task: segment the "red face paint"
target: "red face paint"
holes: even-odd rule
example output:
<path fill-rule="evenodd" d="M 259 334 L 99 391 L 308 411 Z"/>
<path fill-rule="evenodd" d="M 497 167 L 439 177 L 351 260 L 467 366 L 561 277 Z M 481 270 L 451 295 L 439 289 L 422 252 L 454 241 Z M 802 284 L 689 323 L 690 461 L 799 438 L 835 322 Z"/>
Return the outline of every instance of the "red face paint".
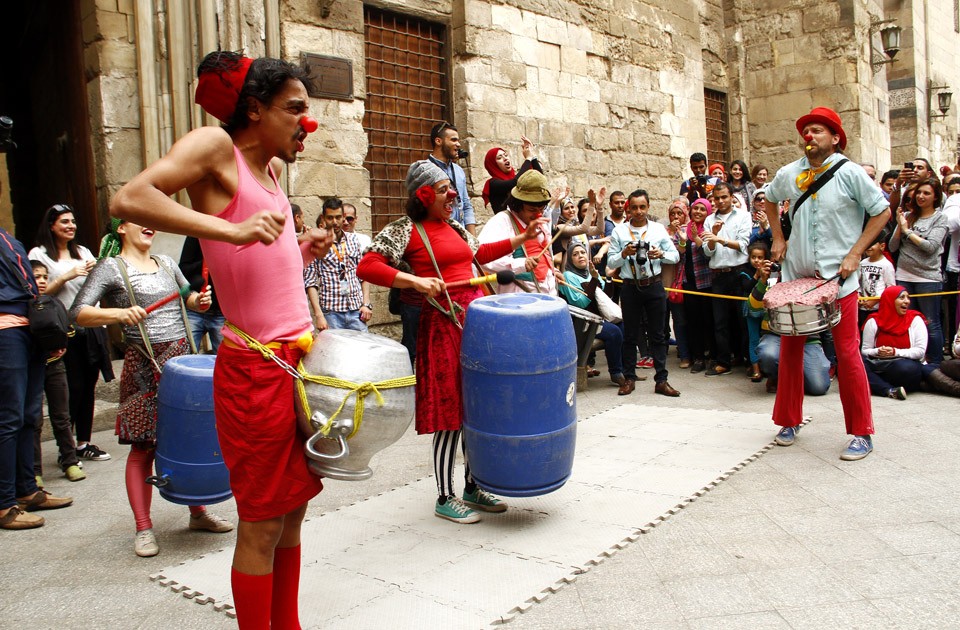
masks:
<path fill-rule="evenodd" d="M 307 134 L 317 131 L 319 125 L 318 121 L 309 116 L 305 116 L 300 119 L 300 125 L 304 130 Z"/>

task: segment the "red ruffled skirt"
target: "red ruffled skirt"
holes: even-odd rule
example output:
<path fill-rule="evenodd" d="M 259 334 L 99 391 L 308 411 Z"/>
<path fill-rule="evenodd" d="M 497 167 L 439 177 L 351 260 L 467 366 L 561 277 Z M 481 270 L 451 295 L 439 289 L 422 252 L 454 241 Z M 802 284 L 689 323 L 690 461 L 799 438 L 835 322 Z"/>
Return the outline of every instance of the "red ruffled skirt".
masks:
<path fill-rule="evenodd" d="M 446 430 L 457 430 L 462 427 L 463 407 L 460 357 L 462 330 L 453 324 L 449 317 L 428 303 L 424 301 L 418 328 L 416 363 L 416 408 L 415 425 L 418 435 Z M 465 287 L 449 291 L 450 298 L 464 308 L 457 319 L 463 323 L 468 305 L 483 294 L 477 287 Z M 436 299 L 442 306 L 446 306 L 446 295 L 440 294 Z"/>

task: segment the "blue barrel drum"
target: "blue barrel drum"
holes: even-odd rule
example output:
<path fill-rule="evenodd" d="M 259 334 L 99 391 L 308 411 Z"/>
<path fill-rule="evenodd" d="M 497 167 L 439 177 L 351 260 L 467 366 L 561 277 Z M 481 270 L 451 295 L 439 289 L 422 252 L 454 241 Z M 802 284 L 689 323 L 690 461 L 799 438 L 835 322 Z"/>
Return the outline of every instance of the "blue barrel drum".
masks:
<path fill-rule="evenodd" d="M 207 505 L 228 500 L 232 495 L 229 484 L 229 474 L 221 454 L 215 425 L 213 395 L 213 376 L 215 355 L 187 355 L 173 358 L 165 363 L 158 389 L 157 449 L 155 459 L 156 475 L 146 481 L 157 486 L 162 497 L 171 502 L 184 505 Z"/>
<path fill-rule="evenodd" d="M 559 489 L 571 475 L 576 439 L 576 383 L 577 349 L 571 317 L 566 302 L 557 298 L 538 294 L 506 294 L 479 298 L 471 303 L 466 314 L 461 353 L 464 404 L 463 437 L 473 477 L 481 488 L 499 495 L 517 497 L 538 496 Z"/>

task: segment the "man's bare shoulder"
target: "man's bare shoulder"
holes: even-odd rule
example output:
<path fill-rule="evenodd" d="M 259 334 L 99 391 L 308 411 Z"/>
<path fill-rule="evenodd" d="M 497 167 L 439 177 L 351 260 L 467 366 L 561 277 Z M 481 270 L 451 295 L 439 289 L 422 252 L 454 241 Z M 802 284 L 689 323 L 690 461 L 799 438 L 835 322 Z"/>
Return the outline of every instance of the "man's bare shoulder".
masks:
<path fill-rule="evenodd" d="M 169 154 L 174 156 L 184 153 L 189 153 L 192 159 L 207 158 L 216 161 L 227 159 L 233 159 L 233 141 L 230 135 L 222 128 L 210 126 L 205 126 L 190 131 L 174 144 Z"/>

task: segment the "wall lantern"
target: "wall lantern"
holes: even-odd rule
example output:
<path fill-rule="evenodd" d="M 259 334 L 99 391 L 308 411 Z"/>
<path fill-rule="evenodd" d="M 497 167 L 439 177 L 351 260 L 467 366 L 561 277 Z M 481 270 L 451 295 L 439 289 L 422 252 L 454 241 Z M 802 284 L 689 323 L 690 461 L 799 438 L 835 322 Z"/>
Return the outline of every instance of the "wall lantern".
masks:
<path fill-rule="evenodd" d="M 883 65 L 892 63 L 900 49 L 900 39 L 902 28 L 894 24 L 895 20 L 891 20 L 871 21 L 869 35 L 871 63 L 874 73 L 879 72 Z M 879 31 L 883 55 L 873 48 L 873 35 Z"/>
<path fill-rule="evenodd" d="M 937 108 L 941 113 L 938 115 L 933 113 L 932 101 L 929 114 L 929 118 L 945 118 L 951 106 L 953 93 L 949 91 L 950 87 L 945 85 L 943 86 L 930 86 L 930 93 L 936 93 L 937 99 Z"/>

